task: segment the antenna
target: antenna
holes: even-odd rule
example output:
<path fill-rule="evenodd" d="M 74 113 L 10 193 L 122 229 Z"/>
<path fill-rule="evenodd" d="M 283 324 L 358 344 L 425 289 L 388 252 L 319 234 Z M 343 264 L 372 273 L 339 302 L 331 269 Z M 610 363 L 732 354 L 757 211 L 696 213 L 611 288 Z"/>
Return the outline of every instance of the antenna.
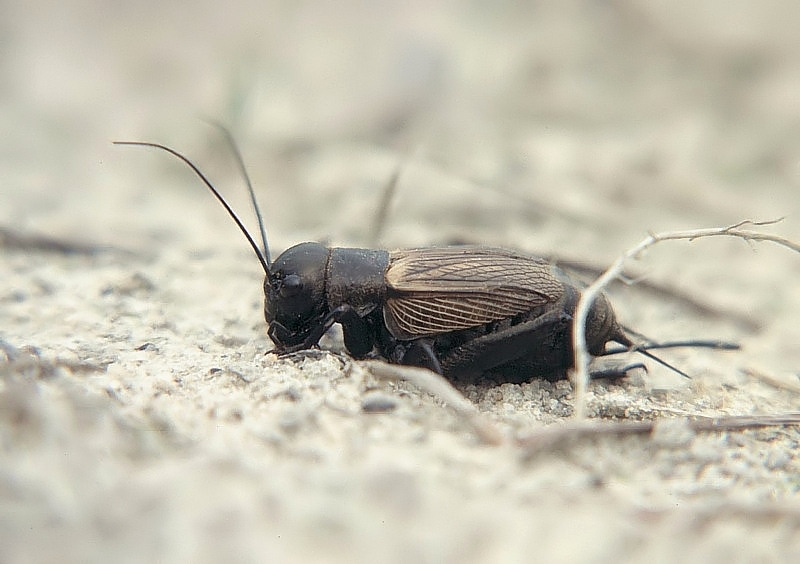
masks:
<path fill-rule="evenodd" d="M 265 251 L 261 250 L 240 219 L 221 195 L 199 168 L 186 157 L 180 153 L 164 145 L 149 142 L 127 141 L 114 141 L 113 144 L 120 145 L 139 146 L 156 148 L 168 152 L 182 161 L 189 166 L 192 170 L 203 182 L 222 205 L 239 228 L 253 249 L 267 276 L 271 275 L 269 256 L 266 251 L 267 247 L 265 234 L 262 224 L 261 228 Z M 252 200 L 256 208 L 261 226 L 261 218 L 250 183 L 249 178 L 247 178 L 247 182 L 250 189 Z M 234 152 L 238 155 L 238 149 Z M 240 155 L 238 160 L 242 161 Z"/>
<path fill-rule="evenodd" d="M 263 246 L 263 256 L 267 264 L 271 264 L 269 249 L 262 215 L 255 195 L 253 187 L 242 156 L 238 146 L 233 136 L 228 128 L 220 122 L 213 120 L 206 120 L 209 124 L 217 128 L 223 135 L 229 148 L 234 156 L 241 174 L 245 180 L 255 214 L 257 218 L 260 233 Z"/>

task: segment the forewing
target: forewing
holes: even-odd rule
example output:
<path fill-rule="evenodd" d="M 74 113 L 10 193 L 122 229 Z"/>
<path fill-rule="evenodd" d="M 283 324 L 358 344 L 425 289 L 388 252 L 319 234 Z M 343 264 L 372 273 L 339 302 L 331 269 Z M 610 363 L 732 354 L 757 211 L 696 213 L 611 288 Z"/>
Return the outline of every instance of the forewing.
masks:
<path fill-rule="evenodd" d="M 384 314 L 387 325 L 396 338 L 407 339 L 464 329 L 507 318 L 558 300 L 563 292 L 563 284 L 554 276 L 551 264 L 540 259 L 502 249 L 466 246 L 460 247 L 426 248 L 392 252 L 386 275 L 388 294 Z"/>

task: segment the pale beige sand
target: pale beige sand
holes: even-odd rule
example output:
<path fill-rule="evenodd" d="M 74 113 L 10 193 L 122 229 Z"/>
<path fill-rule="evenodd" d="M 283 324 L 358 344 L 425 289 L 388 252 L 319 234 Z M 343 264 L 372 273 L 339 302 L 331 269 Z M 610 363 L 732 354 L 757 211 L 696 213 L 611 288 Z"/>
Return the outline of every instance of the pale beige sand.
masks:
<path fill-rule="evenodd" d="M 496 562 L 501 561 L 795 561 L 800 557 L 799 430 L 780 429 L 695 435 L 680 432 L 580 441 L 527 457 L 515 446 L 484 447 L 450 410 L 410 385 L 381 383 L 331 353 L 296 361 L 274 357 L 261 315 L 261 269 L 239 234 L 195 178 L 164 154 L 110 146 L 111 139 L 159 140 L 185 151 L 205 167 L 253 227 L 242 185 L 217 134 L 196 117 L 217 118 L 233 126 L 258 189 L 275 252 L 304 239 L 364 246 L 380 192 L 399 161 L 408 161 L 382 243 L 392 248 L 464 240 L 607 264 L 650 231 L 724 225 L 743 219 L 787 218 L 771 231 L 800 240 L 800 52 L 798 3 L 644 2 L 471 3 L 341 2 L 328 6 L 288 2 L 197 2 L 179 9 L 166 3 L 38 2 L 2 6 L 0 225 L 12 233 L 105 247 L 98 254 L 63 254 L 5 236 L 0 256 L 0 338 L 17 349 L 0 355 L 0 561 L 242 561 Z M 774 413 L 799 410 L 800 330 L 800 256 L 773 246 L 716 240 L 665 244 L 649 252 L 635 270 L 733 315 L 715 317 L 639 287 L 614 287 L 612 297 L 623 322 L 657 338 L 718 337 L 741 341 L 741 352 L 676 351 L 663 354 L 695 377 L 689 383 L 653 364 L 649 373 L 589 387 L 591 416 L 634 420 L 691 415 Z M 574 405 L 569 383 L 534 383 L 461 389 L 508 437 L 568 420 Z M 366 414 L 361 407 L 377 399 L 397 402 L 391 413 Z M 754 371 L 788 383 L 781 388 L 752 376 Z M 335 334 L 325 345 L 340 351 Z"/>

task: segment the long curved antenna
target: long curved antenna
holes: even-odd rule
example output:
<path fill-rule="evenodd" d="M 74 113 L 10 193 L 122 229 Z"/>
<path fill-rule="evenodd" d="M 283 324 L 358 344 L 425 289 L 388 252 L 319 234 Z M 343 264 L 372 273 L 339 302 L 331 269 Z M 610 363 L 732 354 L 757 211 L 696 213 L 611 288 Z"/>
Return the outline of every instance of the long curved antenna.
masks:
<path fill-rule="evenodd" d="M 223 134 L 230 149 L 235 158 L 241 174 L 244 177 L 254 211 L 257 218 L 258 224 L 263 246 L 263 256 L 267 264 L 271 264 L 269 249 L 266 235 L 266 231 L 262 216 L 254 191 L 253 187 L 242 156 L 237 144 L 233 136 L 228 128 L 220 122 L 213 120 L 204 120 L 216 128 Z"/>
<path fill-rule="evenodd" d="M 255 241 L 245 227 L 243 223 L 225 200 L 200 169 L 185 156 L 170 148 L 160 144 L 147 142 L 125 141 L 114 141 L 113 144 L 118 145 L 124 145 L 148 147 L 156 148 L 167 152 L 178 158 L 190 167 L 195 174 L 199 177 L 223 206 L 230 216 L 235 222 L 253 249 L 261 264 L 264 270 L 266 275 L 270 276 L 269 262 L 267 256 L 264 255 Z"/>

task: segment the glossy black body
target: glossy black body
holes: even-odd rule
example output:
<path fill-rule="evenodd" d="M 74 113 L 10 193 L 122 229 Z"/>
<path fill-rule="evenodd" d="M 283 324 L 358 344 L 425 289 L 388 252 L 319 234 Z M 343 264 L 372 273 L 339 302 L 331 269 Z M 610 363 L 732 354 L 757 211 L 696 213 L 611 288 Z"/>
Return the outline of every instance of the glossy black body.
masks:
<path fill-rule="evenodd" d="M 341 323 L 347 352 L 358 358 L 375 353 L 393 363 L 427 367 L 453 379 L 470 381 L 484 375 L 498 382 L 521 382 L 537 377 L 561 379 L 574 362 L 572 350 L 572 318 L 580 293 L 576 284 L 561 270 L 541 259 L 506 250 L 483 247 L 448 247 L 391 251 L 325 247 L 318 243 L 302 243 L 287 250 L 273 262 L 265 279 L 265 314 L 270 336 L 280 351 L 295 351 L 314 346 L 333 323 Z M 587 326 L 587 342 L 591 355 L 601 354 L 608 341 L 632 344 L 618 324 L 608 300 L 602 295 L 591 308 Z"/>

